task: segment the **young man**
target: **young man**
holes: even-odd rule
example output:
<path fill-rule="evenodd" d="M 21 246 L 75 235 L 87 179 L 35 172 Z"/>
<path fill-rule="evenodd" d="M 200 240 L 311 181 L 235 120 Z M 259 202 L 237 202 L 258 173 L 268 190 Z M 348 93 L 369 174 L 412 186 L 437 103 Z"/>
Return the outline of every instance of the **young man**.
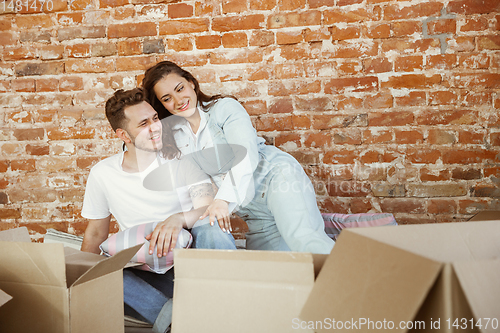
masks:
<path fill-rule="evenodd" d="M 233 236 L 223 232 L 217 224 L 210 226 L 207 219 L 199 221 L 199 218 L 213 199 L 212 184 L 208 181 L 199 181 L 205 178 L 199 168 L 187 160 L 179 159 L 168 160 L 162 157 L 162 125 L 155 110 L 146 102 L 144 90 L 137 88 L 127 91 L 119 90 L 106 102 L 106 116 L 113 130 L 124 143 L 126 150 L 101 161 L 92 168 L 88 178 L 82 211 L 82 216 L 89 220 L 82 245 L 81 250 L 100 254 L 99 245 L 108 238 L 111 215 L 115 217 L 121 230 L 140 224 L 151 222 L 160 222 L 154 230 L 147 238 L 150 242 L 150 253 L 159 257 L 164 256 L 175 247 L 178 234 L 182 228 L 190 229 L 194 239 L 193 246 L 201 248 L 235 249 Z M 171 320 L 171 299 L 173 291 L 173 272 L 163 275 L 126 268 L 124 272 L 124 300 L 128 314 L 155 324 L 153 329 L 157 332 L 165 332 Z M 168 162 L 173 181 L 171 191 L 150 191 L 143 186 L 143 181 L 148 173 Z"/>

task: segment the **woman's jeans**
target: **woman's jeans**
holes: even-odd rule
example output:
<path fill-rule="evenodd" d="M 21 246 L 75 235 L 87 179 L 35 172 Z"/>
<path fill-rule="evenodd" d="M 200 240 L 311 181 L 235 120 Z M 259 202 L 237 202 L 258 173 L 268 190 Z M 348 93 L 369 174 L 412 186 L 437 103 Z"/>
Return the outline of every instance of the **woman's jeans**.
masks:
<path fill-rule="evenodd" d="M 171 321 L 174 269 L 169 270 L 164 274 L 158 274 L 129 268 L 123 270 L 125 313 L 136 318 L 153 324 L 158 319 L 161 323 L 157 330 L 164 333 Z M 208 222 L 208 217 L 203 220 L 197 222 L 191 230 L 193 238 L 192 248 L 209 249 L 236 249 L 233 236 L 222 231 L 216 221 L 212 227 Z M 160 318 L 157 316 L 162 312 Z"/>

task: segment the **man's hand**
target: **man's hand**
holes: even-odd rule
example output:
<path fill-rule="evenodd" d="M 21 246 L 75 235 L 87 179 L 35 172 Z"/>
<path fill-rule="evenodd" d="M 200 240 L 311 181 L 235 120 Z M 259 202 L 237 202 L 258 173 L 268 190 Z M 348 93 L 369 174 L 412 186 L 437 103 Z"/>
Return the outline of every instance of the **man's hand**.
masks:
<path fill-rule="evenodd" d="M 167 255 L 169 251 L 172 251 L 175 247 L 179 233 L 183 227 L 184 222 L 182 218 L 177 214 L 171 216 L 164 221 L 158 224 L 151 234 L 147 235 L 146 239 L 150 241 L 149 254 L 153 255 L 155 246 L 157 247 L 157 256 L 160 258 Z"/>
<path fill-rule="evenodd" d="M 217 218 L 220 228 L 225 232 L 229 234 L 232 229 L 231 227 L 228 206 L 228 202 L 223 200 L 217 199 L 210 204 L 204 213 L 200 218 L 201 220 L 209 216 L 210 225 L 214 225 L 215 218 Z"/>

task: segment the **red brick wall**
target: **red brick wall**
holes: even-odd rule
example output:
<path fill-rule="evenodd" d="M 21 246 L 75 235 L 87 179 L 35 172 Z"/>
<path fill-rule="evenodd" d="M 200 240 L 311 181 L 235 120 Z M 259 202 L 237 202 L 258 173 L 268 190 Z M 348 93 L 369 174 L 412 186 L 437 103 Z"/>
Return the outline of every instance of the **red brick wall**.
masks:
<path fill-rule="evenodd" d="M 499 209 L 500 147 L 500 2 L 496 0 L 387 1 L 383 0 L 241 0 L 172 2 L 133 0 L 48 0 L 41 12 L 39 0 L 18 1 L 12 9 L 11 0 L 0 0 L 0 229 L 27 225 L 36 240 L 50 227 L 82 235 L 86 223 L 79 215 L 88 169 L 99 160 L 117 151 L 119 146 L 103 117 L 103 103 L 114 89 L 135 87 L 145 69 L 160 60 L 172 60 L 194 72 L 207 92 L 233 94 L 244 103 L 257 129 L 269 142 L 294 155 L 304 166 L 316 185 L 318 200 L 323 211 L 348 213 L 393 212 L 400 223 L 415 223 L 462 220 L 483 209 Z"/>

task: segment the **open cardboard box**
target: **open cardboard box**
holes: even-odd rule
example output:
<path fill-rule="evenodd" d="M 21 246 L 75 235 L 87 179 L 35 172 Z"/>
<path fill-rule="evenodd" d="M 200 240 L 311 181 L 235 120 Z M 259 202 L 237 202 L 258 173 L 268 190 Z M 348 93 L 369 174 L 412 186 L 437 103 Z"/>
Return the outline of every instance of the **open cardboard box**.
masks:
<path fill-rule="evenodd" d="M 26 227 L 0 232 L 0 288 L 14 298 L 0 308 L 0 331 L 4 332 L 81 333 L 96 332 L 124 332 L 123 287 L 122 269 L 138 250 L 141 245 L 123 251 L 109 258 L 64 247 L 60 244 L 45 244 L 31 243 Z"/>
<path fill-rule="evenodd" d="M 263 333 L 298 332 L 298 330 L 292 328 L 292 320 L 297 317 L 314 284 L 313 256 L 309 253 L 259 251 L 180 249 L 174 249 L 175 275 L 172 332 L 177 333 L 205 332 L 230 333 L 240 332 Z M 300 332 L 312 332 L 309 330 L 299 330 Z"/>
<path fill-rule="evenodd" d="M 498 221 L 470 222 L 390 226 L 382 228 L 363 228 L 343 230 L 332 252 L 326 260 L 317 278 L 313 289 L 300 315 L 300 322 L 295 326 L 310 328 L 318 332 L 336 331 L 341 332 L 394 332 L 418 331 L 425 332 L 500 332 L 500 215 Z"/>

